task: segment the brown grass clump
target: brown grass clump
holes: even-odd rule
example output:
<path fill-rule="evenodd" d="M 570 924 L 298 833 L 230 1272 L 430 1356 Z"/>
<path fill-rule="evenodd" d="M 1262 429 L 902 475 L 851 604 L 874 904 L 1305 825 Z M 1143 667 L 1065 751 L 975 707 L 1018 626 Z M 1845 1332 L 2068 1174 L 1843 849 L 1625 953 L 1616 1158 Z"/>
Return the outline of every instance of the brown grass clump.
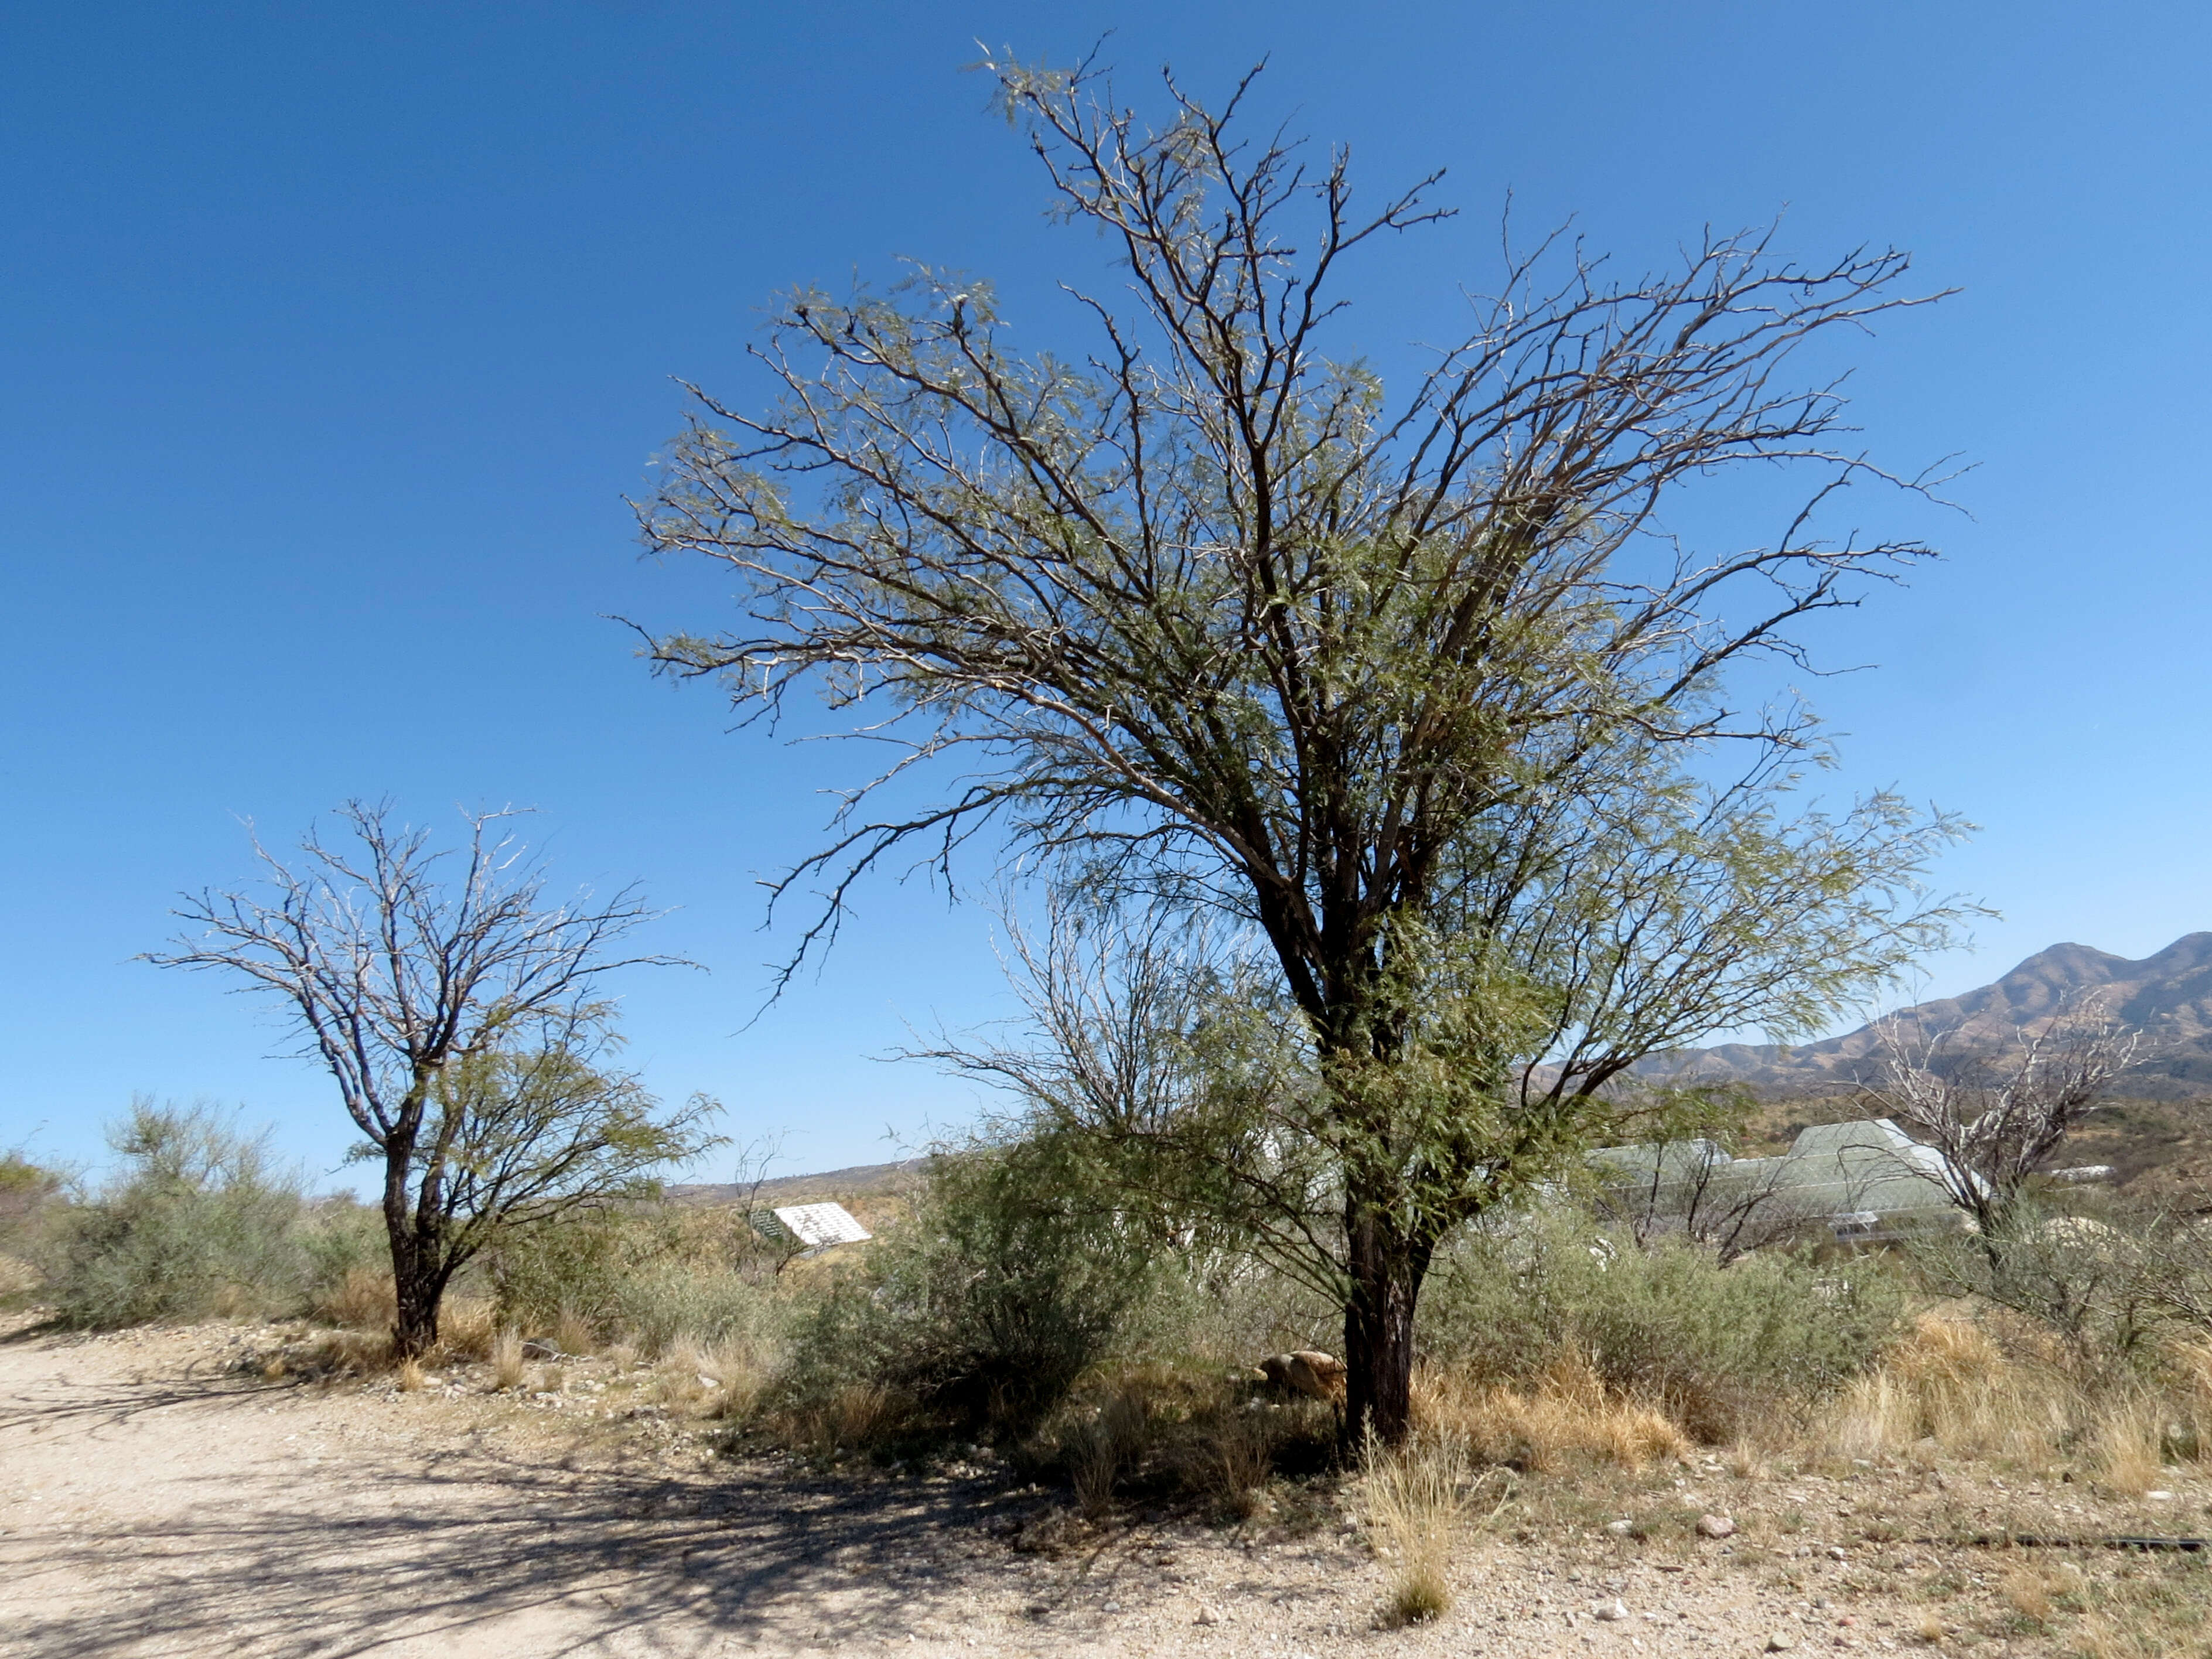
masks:
<path fill-rule="evenodd" d="M 403 1392 L 420 1391 L 426 1384 L 426 1375 L 418 1360 L 410 1357 L 400 1362 L 396 1376 L 397 1387 Z"/>
<path fill-rule="evenodd" d="M 362 1329 L 386 1329 L 396 1321 L 396 1304 L 391 1272 L 357 1266 L 349 1269 L 340 1281 L 319 1294 L 309 1310 L 318 1319 L 337 1326 Z"/>
<path fill-rule="evenodd" d="M 1098 1417 L 1070 1426 L 1061 1437 L 1061 1448 L 1081 1513 L 1092 1521 L 1103 1519 L 1111 1508 L 1116 1487 L 1134 1437 L 1102 1412 Z"/>
<path fill-rule="evenodd" d="M 1442 1615 L 1452 1604 L 1449 1568 L 1454 1543 L 1469 1507 L 1471 1487 L 1466 1450 L 1457 1439 L 1422 1436 L 1389 1453 L 1370 1443 L 1363 1501 L 1365 1523 L 1378 1555 L 1389 1564 L 1388 1611 L 1394 1621 L 1405 1624 L 1425 1622 Z"/>
<path fill-rule="evenodd" d="M 499 1329 L 491 1303 L 471 1297 L 447 1297 L 441 1310 L 439 1323 L 441 1355 L 453 1359 L 486 1359 L 491 1357 Z"/>
<path fill-rule="evenodd" d="M 2000 1589 L 2004 1598 L 2016 1613 L 2039 1625 L 2047 1624 L 2054 1611 L 2051 1588 L 2041 1573 L 2026 1566 L 2014 1566 L 2007 1571 Z"/>
<path fill-rule="evenodd" d="M 2161 1445 L 2161 1417 L 2153 1402 L 2141 1399 L 2123 1399 L 2108 1403 L 2092 1425 L 2088 1440 L 2095 1474 L 2108 1488 L 2136 1498 L 2159 1486 L 2162 1470 Z"/>
<path fill-rule="evenodd" d="M 1610 1390 L 1582 1357 L 1570 1354 L 1557 1359 L 1530 1391 L 1473 1382 L 1462 1373 L 1429 1369 L 1416 1376 L 1413 1406 L 1417 1426 L 1425 1433 L 1458 1441 L 1484 1462 L 1515 1464 L 1540 1473 L 1554 1472 L 1577 1458 L 1606 1462 L 1634 1473 L 1657 1461 L 1680 1455 L 1690 1449 L 1690 1437 L 1664 1412 Z"/>
<path fill-rule="evenodd" d="M 1973 1457 L 2002 1456 L 2032 1462 L 2049 1459 L 2080 1415 L 2080 1392 L 2056 1367 L 2009 1357 L 1990 1334 L 1970 1319 L 1929 1311 L 1887 1352 L 1875 1370 L 1850 1385 L 1832 1419 L 1836 1449 L 1853 1456 L 1874 1456 L 1927 1443 L 1949 1455 Z"/>
<path fill-rule="evenodd" d="M 1273 1476 L 1277 1448 L 1273 1424 L 1256 1413 L 1221 1413 L 1200 1437 L 1201 1482 L 1226 1512 L 1240 1519 L 1253 1519 L 1267 1508 L 1267 1488 Z"/>
<path fill-rule="evenodd" d="M 890 1437 L 911 1416 L 908 1401 L 880 1384 L 858 1382 L 841 1387 L 819 1398 L 810 1400 L 785 1412 L 777 1425 L 781 1438 L 824 1459 L 868 1448 Z"/>
<path fill-rule="evenodd" d="M 326 1334 L 316 1342 L 307 1358 L 307 1368 L 325 1374 L 343 1376 L 373 1374 L 389 1369 L 393 1362 L 390 1328 L 374 1330 L 344 1330 Z"/>
<path fill-rule="evenodd" d="M 590 1322 L 572 1309 L 563 1307 L 559 1313 L 552 1334 L 553 1344 L 563 1354 L 584 1355 L 594 1352 L 598 1345 L 598 1335 Z"/>
<path fill-rule="evenodd" d="M 1092 1514 L 1104 1504 L 1099 1493 L 1109 1469 L 1116 1490 L 1140 1487 L 1153 1493 L 1201 1501 L 1228 1518 L 1248 1521 L 1272 1509 L 1274 1477 L 1284 1468 L 1318 1468 L 1330 1457 L 1337 1431 L 1337 1413 L 1323 1401 L 1304 1398 L 1280 1400 L 1254 1393 L 1249 1382 L 1206 1370 L 1150 1364 L 1120 1368 L 1087 1379 L 1038 1437 L 1058 1449 L 1045 1461 L 1060 1462 Z"/>
<path fill-rule="evenodd" d="M 520 1388 L 526 1374 L 520 1335 L 511 1328 L 501 1328 L 494 1337 L 489 1357 L 495 1371 L 495 1387 L 501 1391 Z"/>

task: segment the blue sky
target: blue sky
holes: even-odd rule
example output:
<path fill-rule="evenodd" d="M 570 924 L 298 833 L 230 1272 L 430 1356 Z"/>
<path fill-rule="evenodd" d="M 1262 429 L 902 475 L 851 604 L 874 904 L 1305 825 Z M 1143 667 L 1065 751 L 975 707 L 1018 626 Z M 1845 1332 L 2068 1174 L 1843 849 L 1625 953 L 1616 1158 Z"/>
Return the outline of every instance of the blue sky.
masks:
<path fill-rule="evenodd" d="M 2202 515 L 2212 322 L 2206 301 L 2212 14 L 2200 5 L 1543 3 L 1537 5 L 538 4 L 14 8 L 0 54 L 0 560 L 4 560 L 0 857 L 10 874 L 0 934 L 0 1145 L 91 1163 L 100 1123 L 137 1091 L 237 1103 L 319 1175 L 345 1143 L 328 1087 L 241 999 L 131 960 L 164 939 L 176 890 L 246 875 L 243 817 L 280 842 L 348 794 L 386 795 L 432 820 L 461 803 L 533 805 L 561 878 L 610 886 L 635 878 L 675 910 L 655 939 L 712 969 L 627 982 L 633 1059 L 662 1092 L 720 1095 L 738 1133 L 782 1130 L 792 1169 L 874 1160 L 971 1109 L 957 1085 L 878 1060 L 913 1024 L 979 1020 L 1001 1007 L 986 910 L 879 881 L 824 969 L 748 1027 L 781 935 L 762 933 L 758 877 L 807 849 L 854 757 L 738 733 L 710 692 L 650 680 L 609 613 L 710 626 L 728 610 L 710 572 L 640 562 L 624 496 L 683 413 L 677 374 L 742 400 L 759 391 L 742 357 L 764 295 L 791 282 L 889 275 L 908 255 L 995 276 L 1028 341 L 1073 337 L 1054 280 L 1096 265 L 1096 245 L 1043 223 L 1041 179 L 963 65 L 980 40 L 1065 59 L 1097 39 L 1139 103 L 1163 60 L 1204 93 L 1267 54 L 1260 106 L 1352 152 L 1374 191 L 1440 166 L 1462 218 L 1370 262 L 1350 331 L 1386 364 L 1449 322 L 1455 289 L 1489 277 L 1505 192 L 1523 227 L 1565 220 L 1637 268 L 1701 232 L 1784 218 L 1783 244 L 1811 258 L 1867 241 L 1911 248 L 1924 285 L 1964 291 L 1863 343 L 1855 406 L 1877 456 L 1908 469 L 1955 451 L 1974 464 L 1948 512 L 1912 521 L 1948 558 L 1830 630 L 1828 659 L 1881 666 L 1809 688 L 1846 737 L 1844 786 L 1894 785 L 1984 826 L 1939 873 L 2004 912 L 1928 972 L 1930 992 L 1963 989 L 2059 939 L 2138 956 L 2211 922 L 2203 641 L 2212 599 Z"/>

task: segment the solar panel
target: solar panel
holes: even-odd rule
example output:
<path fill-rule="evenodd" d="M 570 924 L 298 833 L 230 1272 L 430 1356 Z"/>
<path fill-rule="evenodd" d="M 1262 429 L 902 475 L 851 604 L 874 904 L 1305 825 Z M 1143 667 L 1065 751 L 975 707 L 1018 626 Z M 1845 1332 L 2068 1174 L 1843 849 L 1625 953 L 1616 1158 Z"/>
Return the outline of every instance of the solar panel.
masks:
<path fill-rule="evenodd" d="M 839 1203 L 823 1202 L 813 1204 L 776 1208 L 772 1213 L 797 1239 L 814 1249 L 869 1240 L 872 1236 Z"/>

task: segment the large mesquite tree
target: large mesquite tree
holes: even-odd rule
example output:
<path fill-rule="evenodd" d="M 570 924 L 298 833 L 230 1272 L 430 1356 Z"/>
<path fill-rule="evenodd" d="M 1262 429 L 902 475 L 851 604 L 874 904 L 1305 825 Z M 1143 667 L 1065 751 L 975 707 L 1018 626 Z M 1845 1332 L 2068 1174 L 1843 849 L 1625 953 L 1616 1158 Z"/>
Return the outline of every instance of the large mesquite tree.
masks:
<path fill-rule="evenodd" d="M 1156 131 L 1101 96 L 1091 76 L 989 65 L 1072 223 L 1103 234 L 1127 279 L 1118 293 L 1073 296 L 1093 345 L 1083 356 L 1016 349 L 986 283 L 922 268 L 891 293 L 796 291 L 779 303 L 758 352 L 781 396 L 757 415 L 707 395 L 641 514 L 651 550 L 706 555 L 744 578 L 743 626 L 653 641 L 669 672 L 723 677 L 741 707 L 770 716 L 800 687 L 818 690 L 896 758 L 851 794 L 828 844 L 787 878 L 823 895 L 797 955 L 830 938 L 852 881 L 917 842 L 940 863 L 988 823 L 1019 856 L 1055 855 L 1095 893 L 1230 914 L 1253 930 L 1311 1049 L 1319 1092 L 1298 1118 L 1327 1166 L 1328 1253 L 1345 1297 L 1352 1433 L 1403 1431 L 1421 1276 L 1443 1235 L 1520 1185 L 1612 1110 L 1618 1081 L 1639 1056 L 1737 1024 L 1806 1030 L 1941 934 L 1950 912 L 1923 903 L 1912 878 L 1949 826 L 1878 797 L 1835 817 L 1784 814 L 1781 799 L 1820 734 L 1793 701 L 1731 702 L 1730 665 L 1793 652 L 1791 624 L 1851 601 L 1850 580 L 1923 556 L 1917 543 L 1821 540 L 1815 509 L 1854 483 L 1899 483 L 1841 447 L 1838 398 L 1778 378 L 1794 347 L 1900 306 L 1901 255 L 1858 252 L 1813 269 L 1780 262 L 1761 236 L 1705 241 L 1666 274 L 1620 283 L 1562 245 L 1513 261 L 1461 339 L 1395 396 L 1342 338 L 1346 262 L 1435 217 L 1420 189 L 1360 210 L 1340 153 L 1319 161 L 1237 126 L 1249 82 L 1217 113 L 1169 85 L 1172 119 Z M 1697 552 L 1659 519 L 1682 484 L 1749 465 L 1809 474 L 1778 534 Z M 967 757 L 958 786 L 919 810 L 878 811 L 915 768 Z"/>

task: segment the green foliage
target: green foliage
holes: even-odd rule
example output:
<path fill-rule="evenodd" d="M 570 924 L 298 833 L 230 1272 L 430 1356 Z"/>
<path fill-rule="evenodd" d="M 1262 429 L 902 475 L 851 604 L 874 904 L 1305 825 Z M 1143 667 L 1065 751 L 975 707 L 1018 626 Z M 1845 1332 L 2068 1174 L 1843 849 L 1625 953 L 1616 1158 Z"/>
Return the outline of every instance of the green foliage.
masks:
<path fill-rule="evenodd" d="M 659 1189 L 655 1170 L 691 1159 L 722 1141 L 706 1127 L 720 1107 L 703 1096 L 666 1109 L 631 1076 L 604 1063 L 619 1045 L 607 1007 L 593 1006 L 557 1043 L 535 1048 L 491 1048 L 465 1056 L 441 1073 L 433 1096 L 433 1120 L 445 1152 L 438 1168 L 447 1222 L 444 1235 L 449 1251 L 466 1253 L 501 1230 L 525 1228 L 586 1208 L 654 1196 Z"/>
<path fill-rule="evenodd" d="M 22 1300 L 41 1278 L 36 1261 L 44 1252 L 44 1241 L 64 1208 L 63 1176 L 31 1162 L 16 1149 L 0 1153 L 0 1306 Z"/>
<path fill-rule="evenodd" d="M 682 1339 L 710 1345 L 737 1336 L 764 1337 L 777 1316 L 769 1291 L 743 1270 L 743 1250 L 726 1213 L 685 1212 L 659 1205 L 587 1210 L 505 1236 L 486 1261 L 501 1319 L 526 1331 L 550 1333 L 564 1318 L 584 1322 L 600 1336 L 632 1340 L 649 1353 L 659 1353 Z"/>
<path fill-rule="evenodd" d="M 59 1197 L 64 1183 L 61 1175 L 28 1161 L 18 1149 L 0 1152 L 0 1250 L 17 1249 L 35 1229 L 41 1213 Z"/>
<path fill-rule="evenodd" d="M 1601 1230 L 1578 1212 L 1559 1211 L 1517 1216 L 1511 1231 L 1471 1237 L 1440 1265 L 1422 1310 L 1421 1343 L 1429 1354 L 1496 1382 L 1517 1382 L 1536 1378 L 1565 1355 L 1580 1358 L 1609 1387 L 1661 1404 L 1693 1435 L 1719 1441 L 1784 1405 L 1821 1398 L 1865 1369 L 1903 1324 L 1906 1292 L 1894 1273 L 1873 1256 L 1825 1265 L 1787 1250 L 1764 1250 L 1723 1266 L 1713 1254 L 1673 1238 L 1639 1247 L 1626 1231 Z"/>
<path fill-rule="evenodd" d="M 800 1328 L 782 1392 L 787 1402 L 803 1406 L 860 1383 L 886 1389 L 941 1425 L 1022 1431 L 1057 1404 L 1079 1376 L 1134 1330 L 1158 1276 L 1162 1241 L 1150 1228 L 1100 1200 L 1098 1186 L 1068 1138 L 1048 1137 L 937 1156 L 915 1216 L 870 1252 L 860 1270 L 838 1276 Z"/>
<path fill-rule="evenodd" d="M 298 1177 L 271 1164 L 264 1137 L 246 1137 L 210 1106 L 159 1106 L 142 1097 L 108 1138 L 124 1166 L 94 1198 L 72 1209 L 52 1244 L 47 1297 L 63 1322 L 82 1328 L 106 1328 L 152 1321 L 289 1310 L 303 1301 L 313 1275 Z"/>

